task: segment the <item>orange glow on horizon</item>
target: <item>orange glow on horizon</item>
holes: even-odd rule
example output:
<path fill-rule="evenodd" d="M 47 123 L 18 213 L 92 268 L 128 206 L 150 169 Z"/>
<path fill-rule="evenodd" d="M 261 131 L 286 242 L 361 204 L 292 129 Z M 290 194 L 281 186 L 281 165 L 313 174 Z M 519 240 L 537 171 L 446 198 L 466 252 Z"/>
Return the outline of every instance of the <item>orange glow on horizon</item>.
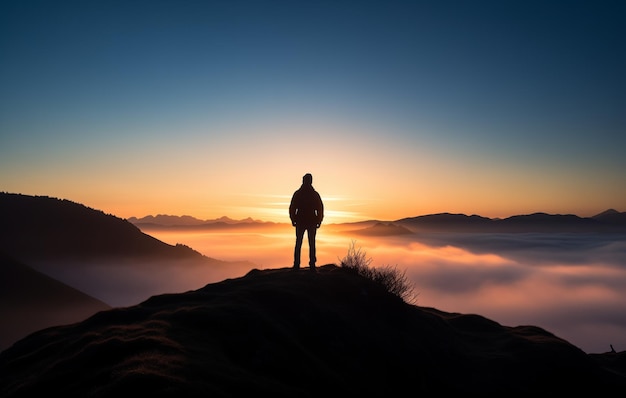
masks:
<path fill-rule="evenodd" d="M 71 200 L 122 218 L 162 214 L 191 216 L 201 219 L 213 219 L 225 216 L 235 219 L 250 218 L 276 222 L 288 222 L 287 209 L 291 195 L 298 188 L 305 173 L 313 173 L 313 185 L 324 199 L 327 224 L 371 220 L 391 221 L 403 218 L 446 212 L 497 218 L 541 212 L 589 217 L 616 206 L 615 199 L 626 196 L 626 186 L 611 185 L 611 196 L 591 177 L 556 173 L 547 177 L 542 163 L 521 164 L 492 155 L 485 157 L 440 145 L 422 146 L 406 133 L 402 142 L 389 142 L 380 132 L 389 130 L 390 126 L 371 126 L 356 122 L 296 120 L 277 122 L 252 120 L 245 123 L 221 126 L 218 142 L 199 125 L 193 142 L 159 143 L 138 147 L 106 148 L 90 154 L 72 153 L 55 162 L 37 158 L 19 174 L 3 172 L 3 189 L 8 192 L 50 196 Z M 285 145 L 296 132 L 297 144 Z M 313 155 L 310 159 L 302 157 L 302 148 Z M 250 137 L 242 142 L 231 140 L 236 136 Z M 577 198 L 584 201 L 564 201 L 563 198 Z M 111 153 L 115 153 L 115 161 L 111 161 Z M 467 173 L 475 177 L 468 180 Z"/>

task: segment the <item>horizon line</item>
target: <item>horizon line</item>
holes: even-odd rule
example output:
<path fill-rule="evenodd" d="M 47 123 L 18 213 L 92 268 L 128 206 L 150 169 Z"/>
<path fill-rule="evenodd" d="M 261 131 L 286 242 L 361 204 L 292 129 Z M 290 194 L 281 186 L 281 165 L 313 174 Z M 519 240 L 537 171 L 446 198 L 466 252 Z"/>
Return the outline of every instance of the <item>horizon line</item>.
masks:
<path fill-rule="evenodd" d="M 542 214 L 554 216 L 574 216 L 582 219 L 589 218 L 593 218 L 608 212 L 614 212 L 619 214 L 624 213 L 619 211 L 614 208 L 609 208 L 592 216 L 585 217 L 572 213 L 551 213 L 539 211 L 528 213 L 518 213 L 505 217 L 488 217 L 475 213 L 471 214 L 463 213 L 446 212 L 430 213 L 412 216 L 408 216 L 395 219 L 379 219 L 375 218 L 363 219 L 356 221 L 347 221 L 327 223 L 328 224 L 347 224 L 363 222 L 393 222 L 405 219 L 441 215 L 456 215 L 470 217 L 479 217 L 492 220 L 501 220 L 514 217 L 537 215 Z M 160 216 L 167 217 L 176 217 L 178 218 L 189 217 L 202 222 L 219 222 L 223 219 L 227 219 L 232 221 L 244 223 L 249 222 L 284 224 L 290 224 L 286 221 L 274 221 L 256 218 L 249 216 L 239 219 L 224 215 L 215 218 L 203 219 L 187 214 L 179 215 L 160 213 L 155 215 L 151 214 L 141 217 L 133 216 L 123 219 L 128 220 L 132 218 L 138 220 L 149 217 L 155 218 Z"/>

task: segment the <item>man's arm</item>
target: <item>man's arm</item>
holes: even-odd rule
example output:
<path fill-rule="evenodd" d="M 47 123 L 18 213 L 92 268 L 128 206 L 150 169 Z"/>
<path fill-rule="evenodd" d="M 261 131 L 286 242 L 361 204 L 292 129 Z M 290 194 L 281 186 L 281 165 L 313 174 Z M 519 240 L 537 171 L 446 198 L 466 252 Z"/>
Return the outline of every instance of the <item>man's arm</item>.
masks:
<path fill-rule="evenodd" d="M 324 207 L 323 202 L 318 192 L 317 197 L 318 201 L 317 216 L 317 221 L 316 226 L 319 228 L 323 220 L 324 216 Z"/>
<path fill-rule="evenodd" d="M 289 208 L 289 216 L 293 227 L 294 226 L 296 225 L 295 219 L 296 211 L 297 211 L 296 196 L 297 192 L 295 192 L 292 197 Z"/>

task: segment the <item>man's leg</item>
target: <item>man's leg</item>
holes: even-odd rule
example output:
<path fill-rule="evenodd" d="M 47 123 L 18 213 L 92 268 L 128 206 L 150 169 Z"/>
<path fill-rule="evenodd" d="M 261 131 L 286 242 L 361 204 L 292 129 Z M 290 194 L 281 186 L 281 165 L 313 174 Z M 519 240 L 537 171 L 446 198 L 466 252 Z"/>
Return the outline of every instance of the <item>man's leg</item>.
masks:
<path fill-rule="evenodd" d="M 315 269 L 316 261 L 316 230 L 317 230 L 315 225 L 312 226 L 307 228 L 307 232 L 309 247 L 309 265 L 312 270 Z"/>
<path fill-rule="evenodd" d="M 302 227 L 298 225 L 297 224 L 295 229 L 296 235 L 296 239 L 294 251 L 294 259 L 293 268 L 297 269 L 300 265 L 301 250 L 305 228 Z"/>

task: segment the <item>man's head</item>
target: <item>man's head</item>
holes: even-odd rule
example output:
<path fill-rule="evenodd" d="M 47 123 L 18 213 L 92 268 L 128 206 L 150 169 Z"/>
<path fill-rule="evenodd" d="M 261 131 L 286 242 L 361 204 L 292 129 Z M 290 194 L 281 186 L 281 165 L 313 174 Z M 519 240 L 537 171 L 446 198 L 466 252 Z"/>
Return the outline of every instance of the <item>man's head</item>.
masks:
<path fill-rule="evenodd" d="M 312 175 L 309 173 L 308 173 L 303 176 L 303 184 L 306 185 L 311 185 L 312 183 Z"/>

